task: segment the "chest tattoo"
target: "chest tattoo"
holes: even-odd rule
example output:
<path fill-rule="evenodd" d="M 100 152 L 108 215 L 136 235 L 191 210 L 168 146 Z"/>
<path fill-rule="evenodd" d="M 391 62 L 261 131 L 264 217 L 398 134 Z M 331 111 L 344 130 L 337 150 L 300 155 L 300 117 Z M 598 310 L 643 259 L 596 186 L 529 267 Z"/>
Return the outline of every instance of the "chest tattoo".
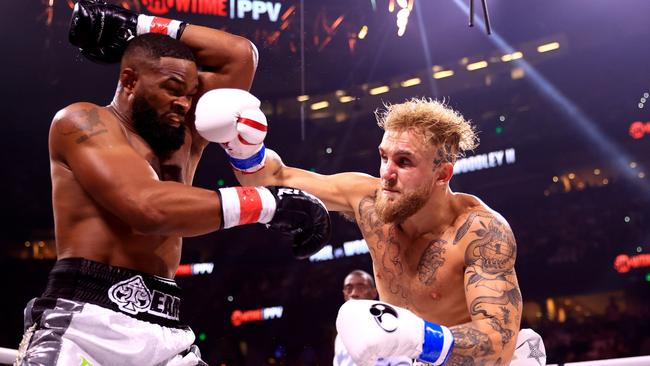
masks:
<path fill-rule="evenodd" d="M 448 241 L 440 239 L 435 239 L 428 244 L 421 257 L 417 267 L 418 278 L 421 283 L 425 285 L 432 285 L 436 280 L 436 274 L 438 270 L 445 262 L 444 252 L 446 251 L 445 246 Z"/>
<path fill-rule="evenodd" d="M 388 226 L 381 222 L 375 212 L 374 205 L 375 197 L 364 197 L 359 204 L 359 210 L 361 221 L 361 228 L 369 242 L 372 242 L 369 246 L 380 278 L 384 279 L 388 286 L 388 290 L 394 295 L 398 295 L 405 300 L 408 296 L 408 289 L 401 284 L 401 277 L 405 271 L 400 257 L 401 245 L 396 236 L 396 228 L 392 225 Z"/>

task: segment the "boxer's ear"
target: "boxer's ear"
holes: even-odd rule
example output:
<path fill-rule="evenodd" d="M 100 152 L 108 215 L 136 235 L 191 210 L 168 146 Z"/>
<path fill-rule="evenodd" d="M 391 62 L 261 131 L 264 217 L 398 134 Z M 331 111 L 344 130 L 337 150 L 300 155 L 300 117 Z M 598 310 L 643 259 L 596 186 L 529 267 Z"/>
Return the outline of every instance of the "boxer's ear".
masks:
<path fill-rule="evenodd" d="M 138 72 L 131 68 L 127 67 L 120 71 L 120 77 L 119 75 L 120 84 L 124 90 L 128 94 L 132 94 L 135 88 L 135 86 L 138 80 Z"/>
<path fill-rule="evenodd" d="M 453 175 L 453 164 L 449 162 L 443 162 L 438 168 L 436 172 L 435 185 L 443 185 L 448 184 Z"/>

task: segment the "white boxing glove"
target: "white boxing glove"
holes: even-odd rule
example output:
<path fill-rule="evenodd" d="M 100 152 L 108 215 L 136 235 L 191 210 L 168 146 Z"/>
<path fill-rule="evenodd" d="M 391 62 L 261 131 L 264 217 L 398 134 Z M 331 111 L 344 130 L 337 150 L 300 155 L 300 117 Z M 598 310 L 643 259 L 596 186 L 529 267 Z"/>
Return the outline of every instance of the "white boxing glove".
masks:
<path fill-rule="evenodd" d="M 265 150 L 263 142 L 267 132 L 267 120 L 260 108 L 260 101 L 245 90 L 224 88 L 211 90 L 207 92 L 198 100 L 195 113 L 195 124 L 197 132 L 208 141 L 220 143 L 229 156 L 231 164 L 234 168 L 244 172 L 254 172 L 264 167 L 265 155 Z"/>
<path fill-rule="evenodd" d="M 451 353 L 454 341 L 451 331 L 446 327 L 423 320 L 408 310 L 382 302 L 370 300 L 349 300 L 340 308 L 336 322 L 337 330 L 346 349 L 357 365 L 362 366 L 370 366 L 375 364 L 378 358 L 401 356 L 409 357 L 435 365 L 443 365 Z"/>

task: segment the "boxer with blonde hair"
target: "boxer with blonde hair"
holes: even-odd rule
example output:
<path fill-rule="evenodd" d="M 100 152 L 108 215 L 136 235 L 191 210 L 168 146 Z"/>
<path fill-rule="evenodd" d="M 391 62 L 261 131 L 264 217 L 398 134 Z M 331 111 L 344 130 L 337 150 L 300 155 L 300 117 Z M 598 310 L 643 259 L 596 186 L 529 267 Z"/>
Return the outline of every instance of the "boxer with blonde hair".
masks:
<path fill-rule="evenodd" d="M 380 162 L 380 177 L 352 172 L 326 175 L 286 166 L 276 152 L 264 148 L 263 143 L 243 145 L 234 140 L 221 142 L 235 161 L 255 161 L 254 170 L 240 164 L 232 164 L 241 185 L 278 184 L 306 190 L 322 200 L 330 211 L 341 211 L 355 218 L 370 250 L 380 300 L 349 300 L 341 307 L 337 321 L 337 329 L 345 347 L 358 365 L 372 365 L 381 357 L 404 356 L 435 365 L 506 364 L 513 359 L 522 311 L 522 299 L 515 270 L 516 244 L 514 235 L 506 220 L 477 197 L 452 191 L 449 186 L 456 160 L 466 152 L 477 147 L 478 139 L 474 128 L 461 114 L 442 102 L 425 98 L 413 98 L 402 103 L 389 105 L 376 113 L 378 124 L 385 132 L 378 148 Z M 211 132 L 231 128 L 238 115 L 221 115 L 222 106 L 217 104 L 200 111 L 211 124 Z"/>

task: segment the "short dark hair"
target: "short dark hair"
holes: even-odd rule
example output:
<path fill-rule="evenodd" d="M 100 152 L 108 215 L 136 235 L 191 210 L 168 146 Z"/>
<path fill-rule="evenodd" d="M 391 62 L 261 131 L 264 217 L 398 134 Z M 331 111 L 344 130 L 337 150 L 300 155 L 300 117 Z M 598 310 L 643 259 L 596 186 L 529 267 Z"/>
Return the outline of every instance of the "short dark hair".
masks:
<path fill-rule="evenodd" d="M 357 275 L 365 279 L 373 289 L 376 288 L 376 287 L 373 276 L 368 273 L 365 271 L 358 269 L 352 271 L 345 277 L 352 275 Z"/>
<path fill-rule="evenodd" d="M 166 35 L 154 33 L 147 33 L 136 37 L 130 41 L 123 55 L 123 60 L 135 57 L 141 57 L 149 59 L 157 60 L 163 57 L 169 57 L 188 60 L 195 62 L 197 61 L 188 46 L 177 40 Z"/>

